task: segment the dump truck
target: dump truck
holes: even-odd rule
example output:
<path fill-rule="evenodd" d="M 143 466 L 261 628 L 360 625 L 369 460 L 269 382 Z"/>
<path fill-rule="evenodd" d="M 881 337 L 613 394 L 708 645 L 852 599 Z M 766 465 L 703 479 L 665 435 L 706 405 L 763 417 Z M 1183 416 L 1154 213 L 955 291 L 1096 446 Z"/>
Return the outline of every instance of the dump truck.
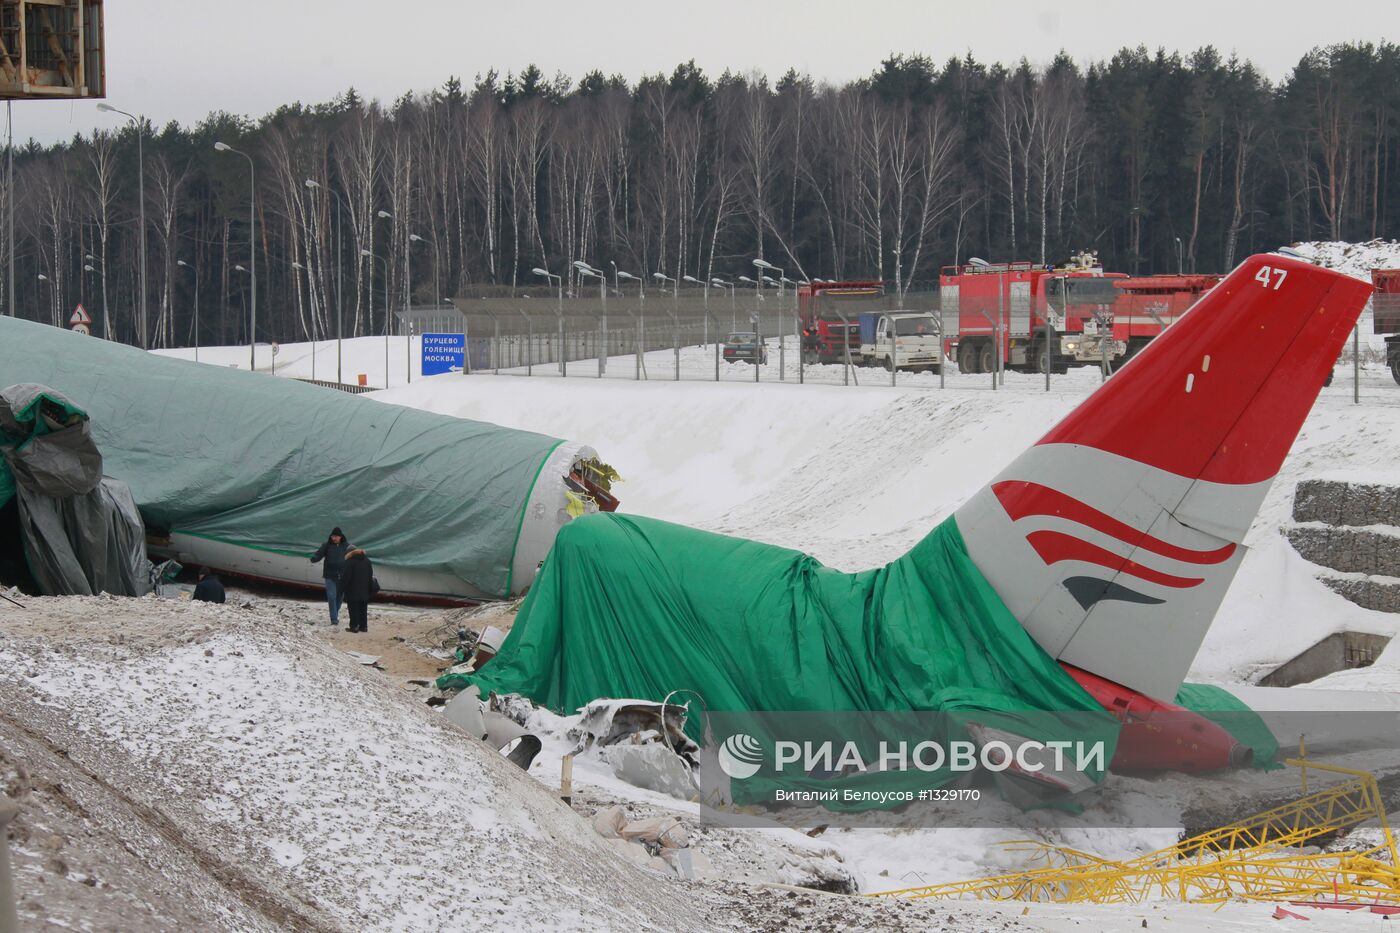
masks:
<path fill-rule="evenodd" d="M 798 293 L 798 309 L 801 326 L 803 362 L 809 365 L 820 363 L 845 363 L 848 354 L 853 363 L 859 358 L 861 342 L 858 322 L 861 314 L 868 311 L 883 311 L 885 307 L 885 287 L 883 281 L 818 281 L 800 285 Z"/>
<path fill-rule="evenodd" d="M 1373 333 L 1385 335 L 1387 363 L 1396 382 L 1400 384 L 1400 269 L 1376 269 L 1371 272 L 1372 285 L 1376 288 L 1373 297 Z"/>

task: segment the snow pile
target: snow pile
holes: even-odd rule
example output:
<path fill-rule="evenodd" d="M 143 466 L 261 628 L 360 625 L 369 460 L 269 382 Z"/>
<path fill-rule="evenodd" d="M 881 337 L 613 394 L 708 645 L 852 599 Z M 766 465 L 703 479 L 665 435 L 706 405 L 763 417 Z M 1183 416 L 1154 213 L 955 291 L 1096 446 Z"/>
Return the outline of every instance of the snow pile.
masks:
<path fill-rule="evenodd" d="M 27 600 L 28 612 L 5 614 L 0 666 L 19 680 L 3 684 L 7 717 L 39 709 L 71 719 L 86 738 L 68 751 L 74 759 L 146 806 L 162 811 L 208 858 L 236 867 L 263 891 L 318 924 L 341 929 L 441 929 L 479 925 L 510 929 L 647 927 L 702 928 L 711 925 L 702 909 L 678 887 L 626 863 L 554 795 L 407 694 L 310 636 L 266 614 L 200 604 L 72 598 Z"/>
<path fill-rule="evenodd" d="M 1352 243 L 1344 241 L 1312 241 L 1293 244 L 1291 248 L 1310 261 L 1327 268 L 1370 282 L 1372 269 L 1400 269 L 1400 240 L 1374 239 L 1364 243 Z"/>

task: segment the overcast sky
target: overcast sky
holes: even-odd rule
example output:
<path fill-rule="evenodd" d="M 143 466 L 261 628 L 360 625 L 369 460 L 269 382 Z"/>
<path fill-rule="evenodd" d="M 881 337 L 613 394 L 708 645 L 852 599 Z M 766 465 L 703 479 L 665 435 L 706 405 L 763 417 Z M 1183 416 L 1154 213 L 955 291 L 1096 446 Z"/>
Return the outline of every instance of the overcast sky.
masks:
<path fill-rule="evenodd" d="M 1105 58 L 1124 45 L 1189 51 L 1207 43 L 1251 59 L 1273 80 L 1281 79 L 1311 46 L 1341 41 L 1400 39 L 1400 3 L 1395 0 L 1273 0 L 1100 0 L 1078 4 L 1032 0 L 963 0 L 955 3 L 909 0 L 714 0 L 684 3 L 661 0 L 485 2 L 470 0 L 116 0 L 106 3 L 109 102 L 162 124 L 173 119 L 189 125 L 216 108 L 257 117 L 285 102 L 324 102 L 353 84 L 363 95 L 389 101 L 409 90 L 430 90 L 455 73 L 469 84 L 473 76 L 493 67 L 505 74 L 534 61 L 549 75 L 561 70 L 575 79 L 594 67 L 634 79 L 693 58 L 707 72 L 762 70 L 775 77 L 791 66 L 834 84 L 868 74 L 891 52 L 922 53 L 939 62 L 970 51 L 981 61 L 1047 60 L 1061 47 L 1082 62 Z M 100 126 L 114 126 L 120 118 L 96 112 L 94 102 L 16 102 L 14 137 L 54 141 Z"/>

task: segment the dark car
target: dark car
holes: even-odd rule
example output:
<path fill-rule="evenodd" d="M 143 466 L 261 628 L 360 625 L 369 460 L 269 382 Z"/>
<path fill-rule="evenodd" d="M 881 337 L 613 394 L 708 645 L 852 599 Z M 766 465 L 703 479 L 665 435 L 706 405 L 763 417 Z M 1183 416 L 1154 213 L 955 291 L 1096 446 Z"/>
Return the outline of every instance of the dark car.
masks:
<path fill-rule="evenodd" d="M 757 334 L 752 332 L 736 332 L 729 335 L 724 343 L 722 352 L 723 358 L 726 362 L 739 362 L 767 364 L 768 360 L 766 345 L 761 345 Z"/>

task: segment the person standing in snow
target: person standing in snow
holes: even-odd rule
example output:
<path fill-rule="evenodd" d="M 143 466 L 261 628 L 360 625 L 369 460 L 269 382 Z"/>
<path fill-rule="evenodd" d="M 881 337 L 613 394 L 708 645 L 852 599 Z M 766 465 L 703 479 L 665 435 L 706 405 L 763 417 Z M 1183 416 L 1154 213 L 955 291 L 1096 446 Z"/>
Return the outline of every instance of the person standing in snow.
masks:
<path fill-rule="evenodd" d="M 201 567 L 198 573 L 198 581 L 191 598 L 194 601 L 204 601 L 221 604 L 225 602 L 226 598 L 225 590 L 221 580 L 206 567 Z"/>
<path fill-rule="evenodd" d="M 377 590 L 376 582 L 373 577 L 373 567 L 364 549 L 354 548 L 347 553 L 339 583 L 341 592 L 349 610 L 350 617 L 349 632 L 367 632 L 367 608 L 369 600 L 374 596 Z"/>
<path fill-rule="evenodd" d="M 344 598 L 339 586 L 339 582 L 347 554 L 351 548 L 340 527 L 334 527 L 326 540 L 310 559 L 312 563 L 324 561 L 323 570 L 323 578 L 332 627 L 338 626 L 338 614 Z"/>

